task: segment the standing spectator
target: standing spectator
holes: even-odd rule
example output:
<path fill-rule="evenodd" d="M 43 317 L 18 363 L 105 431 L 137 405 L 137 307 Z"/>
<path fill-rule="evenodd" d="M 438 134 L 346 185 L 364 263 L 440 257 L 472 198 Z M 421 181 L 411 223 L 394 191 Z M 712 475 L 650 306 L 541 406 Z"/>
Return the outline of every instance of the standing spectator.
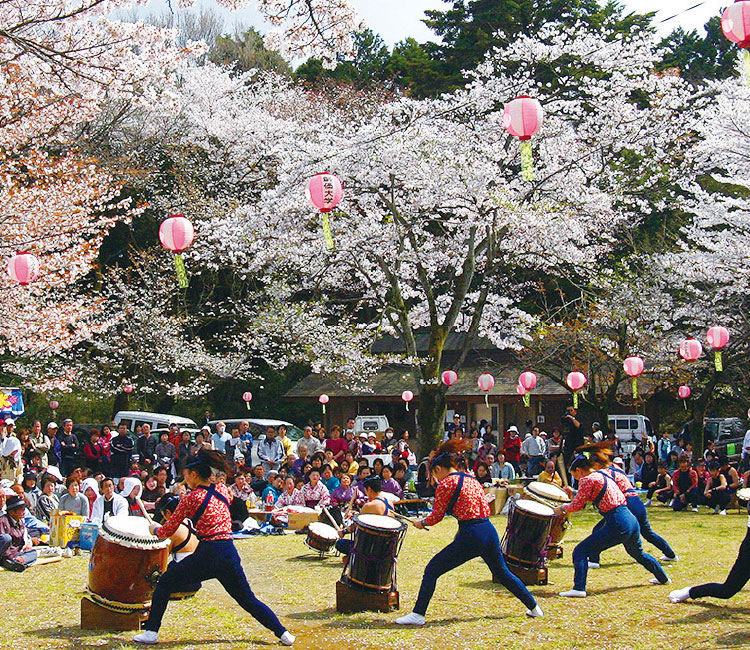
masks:
<path fill-rule="evenodd" d="M 742 455 L 743 465 L 742 469 L 745 470 L 750 469 L 750 429 L 749 427 L 745 434 L 743 442 L 743 448 Z"/>
<path fill-rule="evenodd" d="M 356 435 L 355 426 L 355 418 L 349 418 L 346 423 L 345 431 L 345 435 L 351 432 L 353 437 L 357 436 Z"/>
<path fill-rule="evenodd" d="M 204 415 L 203 419 L 199 422 L 199 426 L 205 426 L 209 425 L 210 419 L 210 413 L 207 409 L 204 413 Z"/>
<path fill-rule="evenodd" d="M 101 446 L 104 457 L 104 468 L 103 473 L 108 475 L 111 471 L 111 447 L 112 431 L 110 425 L 103 425 L 100 436 L 99 442 Z"/>
<path fill-rule="evenodd" d="M 291 440 L 287 437 L 287 427 L 282 424 L 278 426 L 277 431 L 278 438 L 282 445 L 284 449 L 284 453 L 285 457 L 286 457 L 293 453 L 293 444 Z"/>
<path fill-rule="evenodd" d="M 63 421 L 63 431 L 58 435 L 61 446 L 61 472 L 66 477 L 72 473 L 75 468 L 77 455 L 79 450 L 79 441 L 77 437 L 73 432 L 74 421 L 68 418 Z"/>
<path fill-rule="evenodd" d="M 461 422 L 461 417 L 459 413 L 455 413 L 453 417 L 453 421 L 448 427 L 446 439 L 460 437 L 458 438 L 465 437 L 466 430 L 465 426 Z"/>
<path fill-rule="evenodd" d="M 83 445 L 83 452 L 86 459 L 86 466 L 91 469 L 94 473 L 104 470 L 106 460 L 100 440 L 100 432 L 96 429 L 91 429 L 89 440 Z"/>
<path fill-rule="evenodd" d="M 700 498 L 697 487 L 698 483 L 698 477 L 696 471 L 690 467 L 689 460 L 685 455 L 678 460 L 679 468 L 672 474 L 672 485 L 674 496 L 672 503 L 673 510 L 680 511 L 691 505 L 694 512 L 698 512 L 698 505 Z"/>
<path fill-rule="evenodd" d="M 539 427 L 532 427 L 531 433 L 522 443 L 520 451 L 521 455 L 527 458 L 527 476 L 533 476 L 538 474 L 539 467 L 544 459 L 544 448 L 539 437 Z"/>
<path fill-rule="evenodd" d="M 214 449 L 223 453 L 227 453 L 226 445 L 230 441 L 232 437 L 230 433 L 226 432 L 226 424 L 223 422 L 218 422 L 216 426 L 216 432 L 211 437 Z"/>
<path fill-rule="evenodd" d="M 231 438 L 226 446 L 228 458 L 232 461 L 236 467 L 243 469 L 251 460 L 250 451 L 246 441 L 241 438 L 240 428 L 233 428 L 231 434 Z"/>
<path fill-rule="evenodd" d="M 50 438 L 42 431 L 42 423 L 37 419 L 32 423 L 30 439 L 33 448 L 40 456 L 41 462 L 40 464 L 42 469 L 46 469 L 48 465 L 48 456 L 51 446 Z"/>
<path fill-rule="evenodd" d="M 592 438 L 594 443 L 602 442 L 604 438 L 604 434 L 602 430 L 599 422 L 592 422 Z"/>
<path fill-rule="evenodd" d="M 160 433 L 160 442 L 156 445 L 155 450 L 156 461 L 158 465 L 167 469 L 170 476 L 176 476 L 176 466 L 177 452 L 174 445 L 169 440 L 169 434 L 166 430 Z"/>
<path fill-rule="evenodd" d="M 112 461 L 112 473 L 115 478 L 120 478 L 128 475 L 131 456 L 134 451 L 136 446 L 136 442 L 130 434 L 125 422 L 121 422 L 117 427 L 117 435 L 112 437 L 111 441 Z"/>
<path fill-rule="evenodd" d="M 9 480 L 12 484 L 19 482 L 23 472 L 22 451 L 22 446 L 20 441 L 16 436 L 12 434 L 12 419 L 7 419 L 4 424 L 4 427 L 0 427 L 0 478 Z"/>
<path fill-rule="evenodd" d="M 347 429 L 345 433 L 345 438 L 347 445 L 347 451 L 349 451 L 356 454 L 358 450 L 358 442 L 356 438 L 353 430 Z"/>
<path fill-rule="evenodd" d="M 394 431 L 392 427 L 388 427 L 384 433 L 384 438 L 381 444 L 382 448 L 385 453 L 391 453 L 391 450 L 398 444 L 394 437 Z M 408 432 L 404 432 L 407 433 L 407 439 L 408 437 Z"/>
<path fill-rule="evenodd" d="M 182 434 L 180 426 L 176 423 L 171 423 L 169 426 L 169 441 L 177 448 L 182 438 Z M 203 425 L 202 429 L 206 428 L 210 431 L 209 425 Z"/>
<path fill-rule="evenodd" d="M 569 467 L 575 454 L 575 450 L 579 447 L 583 445 L 584 440 L 583 433 L 583 427 L 577 416 L 577 410 L 573 407 L 567 407 L 566 414 L 561 420 L 561 424 L 564 430 L 563 435 L 563 442 L 562 451 L 566 469 Z"/>
<path fill-rule="evenodd" d="M 66 480 L 66 485 L 67 491 L 60 496 L 59 501 L 59 509 L 62 511 L 70 511 L 77 515 L 83 516 L 88 519 L 89 515 L 89 499 L 80 492 L 80 482 L 76 477 L 72 476 Z"/>
<path fill-rule="evenodd" d="M 152 471 L 156 458 L 156 451 L 157 441 L 151 432 L 151 428 L 149 424 L 142 425 L 142 434 L 137 440 L 137 451 L 141 468 L 147 471 Z"/>
<path fill-rule="evenodd" d="M 4 568 L 13 571 L 21 572 L 36 561 L 37 553 L 33 548 L 33 543 L 24 524 L 24 517 L 26 506 L 25 500 L 17 495 L 13 495 L 8 497 L 5 503 L 5 514 L 0 515 L 0 559 Z"/>
<path fill-rule="evenodd" d="M 181 471 L 185 463 L 187 458 L 192 452 L 192 448 L 193 444 L 191 440 L 190 433 L 187 431 L 183 431 L 181 437 L 178 449 L 178 469 Z"/>
<path fill-rule="evenodd" d="M 331 438 L 325 441 L 325 451 L 333 451 L 333 460 L 337 463 L 344 459 L 348 446 L 346 440 L 341 438 L 341 430 L 338 425 L 334 425 L 331 430 Z"/>
<path fill-rule="evenodd" d="M 559 427 L 555 426 L 552 430 L 552 436 L 547 441 L 547 451 L 548 457 L 552 458 L 555 457 L 561 453 L 563 441 L 561 430 Z"/>
<path fill-rule="evenodd" d="M 504 436 L 504 454 L 507 460 L 514 468 L 516 474 L 520 473 L 520 456 L 521 442 L 518 430 L 515 425 L 510 425 Z"/>
<path fill-rule="evenodd" d="M 249 456 L 253 443 L 253 436 L 250 430 L 250 424 L 248 420 L 244 420 L 240 422 L 239 428 L 240 434 L 240 438 L 246 443 L 249 463 Z"/>
<path fill-rule="evenodd" d="M 716 457 L 717 453 L 715 448 L 715 444 L 714 440 L 709 440 L 706 448 L 703 455 L 704 459 L 707 461 L 709 460 L 709 456 Z"/>
<path fill-rule="evenodd" d="M 61 465 L 61 450 L 62 448 L 59 440 L 57 436 L 58 430 L 58 425 L 53 420 L 47 424 L 47 434 L 50 441 L 50 449 L 47 455 L 48 466 L 53 465 L 57 467 Z"/>
<path fill-rule="evenodd" d="M 669 433 L 667 431 L 663 431 L 662 436 L 658 441 L 657 448 L 657 460 L 660 461 L 669 462 L 669 455 L 672 450 L 672 443 L 669 437 Z"/>
<path fill-rule="evenodd" d="M 491 432 L 484 435 L 482 444 L 480 446 L 477 451 L 477 463 L 483 462 L 487 463 L 487 457 L 490 456 L 496 457 L 497 453 L 497 448 L 493 442 L 494 438 Z"/>
<path fill-rule="evenodd" d="M 301 457 L 301 448 L 304 447 L 307 449 L 307 457 L 311 458 L 315 453 L 323 448 L 323 446 L 318 438 L 314 434 L 312 427 L 308 426 L 303 429 L 303 437 L 298 440 L 297 447 L 297 453 L 298 457 Z"/>
<path fill-rule="evenodd" d="M 271 471 L 277 471 L 285 458 L 283 447 L 281 443 L 276 437 L 276 431 L 274 427 L 267 427 L 266 438 L 258 444 L 258 456 L 264 469 L 264 473 L 267 474 Z"/>

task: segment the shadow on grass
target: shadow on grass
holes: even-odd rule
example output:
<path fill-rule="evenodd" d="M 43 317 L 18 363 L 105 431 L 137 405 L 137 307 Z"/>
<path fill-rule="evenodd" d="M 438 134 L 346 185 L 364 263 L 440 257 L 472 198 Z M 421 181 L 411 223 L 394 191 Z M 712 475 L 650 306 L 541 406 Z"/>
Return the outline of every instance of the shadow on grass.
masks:
<path fill-rule="evenodd" d="M 285 616 L 288 618 L 306 621 L 307 620 L 326 620 L 338 614 L 337 610 L 334 608 L 327 608 L 322 610 L 301 612 L 290 613 Z"/>
<path fill-rule="evenodd" d="M 694 612 L 677 618 L 665 621 L 669 625 L 677 625 L 703 623 L 719 619 L 723 619 L 729 616 L 746 616 L 750 617 L 750 608 L 746 607 L 733 607 L 716 603 L 694 601 L 690 601 L 689 605 L 694 607 L 697 606 L 703 608 L 703 611 Z M 750 641 L 750 631 L 744 633 L 746 642 Z M 741 634 L 738 632 L 732 634 Z"/>
<path fill-rule="evenodd" d="M 310 563 L 316 563 L 322 566 L 327 567 L 343 566 L 340 557 L 332 556 L 327 556 L 321 557 L 318 555 L 308 554 L 288 557 L 284 560 L 287 562 Z M 334 560 L 334 562 L 325 562 L 325 560 Z"/>

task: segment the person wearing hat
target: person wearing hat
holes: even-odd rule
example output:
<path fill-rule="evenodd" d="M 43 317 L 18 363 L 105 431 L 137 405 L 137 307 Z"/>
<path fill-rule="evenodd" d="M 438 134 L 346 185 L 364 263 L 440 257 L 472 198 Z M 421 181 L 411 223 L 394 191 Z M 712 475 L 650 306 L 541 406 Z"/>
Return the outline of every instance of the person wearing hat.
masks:
<path fill-rule="evenodd" d="M 445 440 L 447 440 L 456 437 L 464 437 L 466 432 L 466 428 L 461 422 L 461 417 L 459 413 L 455 413 L 453 417 L 453 422 L 449 425 L 445 436 Z"/>
<path fill-rule="evenodd" d="M 33 542 L 26 529 L 24 522 L 24 515 L 26 508 L 26 504 L 23 498 L 14 494 L 7 497 L 5 506 L 6 510 L 5 514 L 0 517 L 0 561 L 3 567 L 9 570 L 21 572 L 36 561 L 38 553 L 33 548 Z"/>
<path fill-rule="evenodd" d="M 20 482 L 23 473 L 22 450 L 22 446 L 20 441 L 13 433 L 14 422 L 11 418 L 5 419 L 5 426 L 4 431 L 0 429 L 0 477 L 15 482 Z"/>
<path fill-rule="evenodd" d="M 47 455 L 48 466 L 59 466 L 61 462 L 61 450 L 62 448 L 59 439 L 57 438 L 58 428 L 59 428 L 56 422 L 52 421 L 47 424 L 47 433 L 50 443 L 50 448 Z"/>
<path fill-rule="evenodd" d="M 506 459 L 514 468 L 516 474 L 520 474 L 520 460 L 521 446 L 522 442 L 520 438 L 518 428 L 514 425 L 510 425 L 504 436 L 504 452 Z"/>

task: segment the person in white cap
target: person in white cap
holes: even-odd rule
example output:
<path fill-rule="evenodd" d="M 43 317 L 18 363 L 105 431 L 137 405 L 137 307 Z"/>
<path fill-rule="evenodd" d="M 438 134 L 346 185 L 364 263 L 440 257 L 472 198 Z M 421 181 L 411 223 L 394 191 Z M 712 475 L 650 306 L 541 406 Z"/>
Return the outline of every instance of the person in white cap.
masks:
<path fill-rule="evenodd" d="M 50 449 L 48 453 L 48 462 L 50 466 L 59 466 L 61 461 L 61 450 L 62 448 L 58 438 L 57 439 L 58 426 L 56 422 L 52 421 L 47 424 L 47 432 L 50 442 Z"/>
<path fill-rule="evenodd" d="M 13 482 L 19 482 L 22 475 L 22 446 L 18 438 L 12 433 L 14 422 L 11 418 L 5 419 L 5 428 L 0 431 L 0 478 L 11 480 Z"/>

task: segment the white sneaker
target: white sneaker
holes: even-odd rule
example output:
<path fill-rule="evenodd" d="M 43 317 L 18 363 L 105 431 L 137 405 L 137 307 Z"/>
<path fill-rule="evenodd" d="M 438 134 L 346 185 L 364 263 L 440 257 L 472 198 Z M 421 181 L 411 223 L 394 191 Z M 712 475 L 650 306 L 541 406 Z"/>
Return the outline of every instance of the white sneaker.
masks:
<path fill-rule="evenodd" d="M 719 515 L 727 515 L 727 513 L 726 509 L 719 511 Z"/>
<path fill-rule="evenodd" d="M 679 558 L 676 554 L 675 556 L 671 558 L 666 556 L 667 555 L 664 555 L 660 557 L 659 561 L 662 562 L 679 562 Z"/>
<path fill-rule="evenodd" d="M 67 547 L 63 549 L 62 548 L 61 556 L 67 558 L 72 558 L 73 556 L 73 549 Z"/>
<path fill-rule="evenodd" d="M 158 643 L 158 633 L 150 630 L 146 630 L 138 634 L 132 640 L 138 643 L 150 644 L 154 644 Z"/>
<path fill-rule="evenodd" d="M 658 578 L 654 577 L 649 580 L 650 585 L 651 584 L 658 585 L 671 584 L 672 581 L 671 578 L 667 577 L 667 581 L 665 582 L 661 582 Z"/>
<path fill-rule="evenodd" d="M 574 589 L 562 592 L 558 594 L 563 597 L 582 598 L 587 597 L 587 593 L 588 592 Z"/>
<path fill-rule="evenodd" d="M 673 603 L 679 603 L 689 599 L 690 595 L 690 587 L 685 587 L 685 588 L 672 591 L 668 596 L 669 600 Z"/>
<path fill-rule="evenodd" d="M 292 646 L 297 638 L 288 631 L 285 631 L 283 635 L 280 638 L 281 643 L 287 646 Z"/>
<path fill-rule="evenodd" d="M 589 561 L 588 564 L 588 568 L 591 569 L 599 569 L 601 568 L 600 563 L 593 562 Z"/>
<path fill-rule="evenodd" d="M 415 625 L 420 626 L 425 624 L 425 617 L 414 612 L 410 613 L 395 620 L 396 624 L 403 625 Z"/>
<path fill-rule="evenodd" d="M 699 510 L 698 506 L 693 506 L 692 508 L 692 512 L 699 512 Z"/>
<path fill-rule="evenodd" d="M 543 612 L 539 606 L 537 605 L 534 609 L 528 610 L 526 610 L 526 615 L 530 617 L 541 617 L 544 615 Z"/>

